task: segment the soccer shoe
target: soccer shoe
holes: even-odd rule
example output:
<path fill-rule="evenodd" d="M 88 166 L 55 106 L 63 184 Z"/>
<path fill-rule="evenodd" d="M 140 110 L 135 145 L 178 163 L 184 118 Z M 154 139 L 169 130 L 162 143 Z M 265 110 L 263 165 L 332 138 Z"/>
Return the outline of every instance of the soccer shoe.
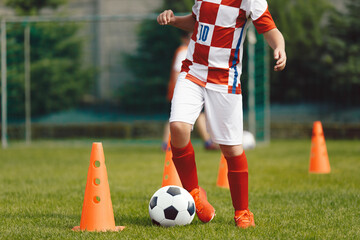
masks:
<path fill-rule="evenodd" d="M 168 143 L 167 142 L 163 142 L 161 146 L 162 151 L 165 152 L 166 152 L 168 145 L 167 147 Z"/>
<path fill-rule="evenodd" d="M 205 223 L 209 222 L 214 218 L 215 214 L 215 210 L 211 204 L 207 201 L 206 191 L 200 187 L 193 189 L 190 193 L 194 200 L 196 209 L 196 213 L 198 217 L 201 221 Z"/>
<path fill-rule="evenodd" d="M 220 149 L 219 145 L 212 142 L 212 140 L 209 140 L 204 143 L 204 148 L 207 150 L 220 150 Z"/>
<path fill-rule="evenodd" d="M 254 216 L 252 212 L 251 212 L 247 209 L 248 210 L 235 211 L 235 216 L 234 218 L 236 226 L 241 228 L 245 229 L 249 227 L 255 227 Z"/>

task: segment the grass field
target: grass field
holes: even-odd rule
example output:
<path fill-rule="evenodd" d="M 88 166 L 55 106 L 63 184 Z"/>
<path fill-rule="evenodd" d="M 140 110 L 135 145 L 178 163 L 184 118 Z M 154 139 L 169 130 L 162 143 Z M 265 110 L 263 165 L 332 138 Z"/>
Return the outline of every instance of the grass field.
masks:
<path fill-rule="evenodd" d="M 183 227 L 164 228 L 151 225 L 148 213 L 148 203 L 152 195 L 161 185 L 165 155 L 159 150 L 160 142 L 148 141 L 103 141 L 106 164 L 116 225 L 127 226 L 123 232 L 92 233 L 88 232 L 72 232 L 71 227 L 79 225 L 80 220 L 92 142 L 83 140 L 79 141 L 38 141 L 28 147 L 21 143 L 14 143 L 6 150 L 0 150 L 0 239 L 360 239 L 360 141 L 326 141 L 331 167 L 331 174 L 323 175 L 308 174 L 310 148 L 310 140 L 298 140 L 274 141 L 268 146 L 261 147 L 247 152 L 249 164 L 249 198 L 250 208 L 255 214 L 256 228 L 243 230 L 235 228 L 229 190 L 216 187 L 216 182 L 221 153 L 205 151 L 199 143 L 195 142 L 195 147 L 200 185 L 208 191 L 209 200 L 214 206 L 217 214 L 213 221 L 205 225 L 195 217 L 191 225 Z"/>

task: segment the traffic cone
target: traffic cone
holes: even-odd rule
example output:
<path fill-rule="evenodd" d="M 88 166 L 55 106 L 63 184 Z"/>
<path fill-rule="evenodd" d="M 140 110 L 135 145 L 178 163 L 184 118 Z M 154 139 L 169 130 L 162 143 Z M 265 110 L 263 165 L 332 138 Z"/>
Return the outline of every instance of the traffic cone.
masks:
<path fill-rule="evenodd" d="M 162 187 L 170 185 L 174 185 L 182 187 L 182 184 L 177 172 L 176 168 L 173 162 L 172 158 L 171 143 L 170 145 L 171 136 L 169 135 L 168 143 L 167 145 L 165 157 L 164 171 L 163 174 Z"/>
<path fill-rule="evenodd" d="M 228 171 L 227 162 L 223 154 L 221 152 L 221 157 L 220 162 L 218 176 L 217 180 L 217 184 L 215 184 L 219 187 L 225 188 L 229 189 L 228 177 L 227 176 Z"/>
<path fill-rule="evenodd" d="M 116 231 L 123 230 L 125 226 L 115 226 L 113 211 L 108 180 L 102 143 L 98 142 L 93 142 L 90 160 L 90 164 L 88 170 L 87 180 L 81 217 L 80 226 L 76 226 L 71 230 L 78 231 Z"/>
<path fill-rule="evenodd" d="M 325 141 L 322 125 L 320 121 L 315 121 L 313 125 L 312 141 L 311 150 L 310 161 L 309 172 L 312 173 L 321 173 L 323 174 L 330 173 L 331 170 L 330 167 L 327 150 L 326 146 Z"/>

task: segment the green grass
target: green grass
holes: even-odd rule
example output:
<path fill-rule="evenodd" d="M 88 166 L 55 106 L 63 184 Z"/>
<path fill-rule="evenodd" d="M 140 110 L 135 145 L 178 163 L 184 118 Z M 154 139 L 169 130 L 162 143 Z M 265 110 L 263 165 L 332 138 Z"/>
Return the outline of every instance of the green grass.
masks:
<path fill-rule="evenodd" d="M 221 153 L 205 151 L 197 141 L 195 147 L 200 185 L 207 189 L 209 199 L 217 211 L 214 220 L 207 224 L 203 224 L 195 217 L 191 225 L 183 227 L 165 228 L 152 226 L 148 214 L 148 203 L 152 195 L 161 185 L 164 163 L 164 154 L 159 150 L 161 142 L 104 141 L 103 144 L 116 225 L 126 226 L 125 231 L 114 233 L 72 232 L 71 227 L 79 225 L 91 149 L 91 141 L 39 141 L 28 147 L 21 143 L 13 143 L 7 150 L 0 150 L 0 239 L 240 239 L 360 239 L 360 141 L 326 141 L 332 173 L 324 175 L 308 174 L 310 150 L 310 140 L 274 141 L 268 146 L 261 147 L 247 152 L 249 167 L 249 195 L 250 209 L 254 212 L 256 227 L 244 230 L 235 228 L 233 220 L 233 212 L 229 190 L 216 187 L 216 182 Z"/>

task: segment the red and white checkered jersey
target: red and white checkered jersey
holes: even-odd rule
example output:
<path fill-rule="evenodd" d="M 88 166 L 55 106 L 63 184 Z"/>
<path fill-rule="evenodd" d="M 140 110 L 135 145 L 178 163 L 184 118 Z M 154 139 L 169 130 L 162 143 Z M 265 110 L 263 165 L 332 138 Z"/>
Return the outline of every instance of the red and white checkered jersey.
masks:
<path fill-rule="evenodd" d="M 277 27 L 276 26 L 268 10 L 268 6 L 266 0 L 196 0 L 191 12 L 196 20 L 193 34 L 190 41 L 186 58 L 183 62 L 182 68 L 182 72 L 187 72 L 186 78 L 202 86 L 215 91 L 227 93 L 241 94 L 240 78 L 242 66 L 243 46 L 247 29 L 251 21 L 259 33 L 263 33 Z"/>

